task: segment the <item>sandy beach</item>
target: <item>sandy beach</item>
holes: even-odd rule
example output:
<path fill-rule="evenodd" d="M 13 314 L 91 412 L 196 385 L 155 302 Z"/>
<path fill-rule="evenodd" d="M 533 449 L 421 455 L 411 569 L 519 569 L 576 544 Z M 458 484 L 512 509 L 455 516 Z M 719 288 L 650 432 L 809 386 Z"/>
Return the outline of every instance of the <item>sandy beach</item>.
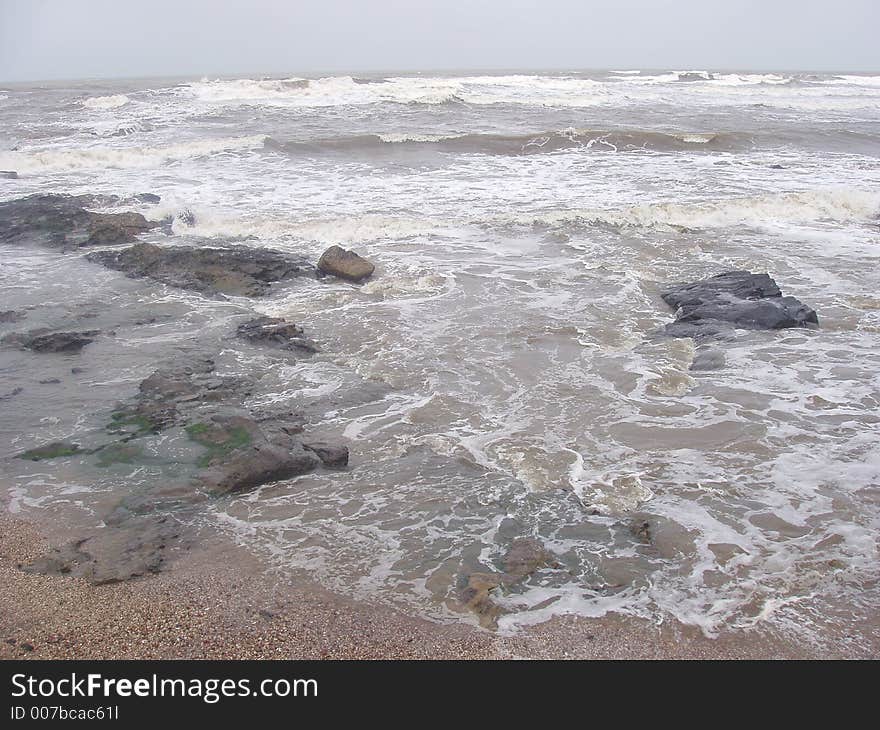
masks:
<path fill-rule="evenodd" d="M 390 609 L 337 597 L 314 585 L 276 583 L 247 551 L 216 538 L 208 542 L 157 576 L 96 587 L 79 578 L 26 574 L 18 566 L 42 554 L 48 546 L 38 527 L 5 514 L 0 520 L 0 656 L 4 659 L 655 659 L 765 659 L 876 658 L 877 646 L 832 653 L 812 645 L 800 645 L 763 633 L 738 633 L 710 639 L 690 628 L 623 618 L 560 618 L 514 636 L 502 636 L 464 623 L 440 624 L 414 618 Z"/>

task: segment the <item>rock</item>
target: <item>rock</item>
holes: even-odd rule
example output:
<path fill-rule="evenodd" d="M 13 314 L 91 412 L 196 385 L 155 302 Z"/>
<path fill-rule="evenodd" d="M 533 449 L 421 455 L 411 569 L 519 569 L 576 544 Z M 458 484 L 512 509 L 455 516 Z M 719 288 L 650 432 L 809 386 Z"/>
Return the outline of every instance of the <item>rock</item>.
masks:
<path fill-rule="evenodd" d="M 15 345 L 21 349 L 31 350 L 35 352 L 46 353 L 77 353 L 84 347 L 92 342 L 99 331 L 95 330 L 82 332 L 60 332 L 50 333 L 46 330 L 42 329 L 23 334 L 17 333 L 8 335 L 2 339 L 3 343 Z"/>
<path fill-rule="evenodd" d="M 209 359 L 198 359 L 177 367 L 157 370 L 140 383 L 135 403 L 115 410 L 107 430 L 111 433 L 124 435 L 126 440 L 163 430 L 169 426 L 185 420 L 181 412 L 200 405 L 223 402 L 232 399 L 239 400 L 250 392 L 251 380 L 238 377 L 219 377 L 214 374 L 214 362 Z"/>
<path fill-rule="evenodd" d="M 269 249 L 238 246 L 215 248 L 159 246 L 147 243 L 140 243 L 124 249 L 92 252 L 86 258 L 112 269 L 122 271 L 132 278 L 147 277 L 175 287 L 197 291 L 209 295 L 221 294 L 256 297 L 266 294 L 272 282 L 313 273 L 313 269 L 306 262 Z"/>
<path fill-rule="evenodd" d="M 697 353 L 692 362 L 689 369 L 692 371 L 703 371 L 716 370 L 724 367 L 726 363 L 725 353 L 716 349 L 709 349 Z"/>
<path fill-rule="evenodd" d="M 18 175 L 16 171 L 10 171 L 0 170 L 0 179 L 17 179 Z"/>
<path fill-rule="evenodd" d="M 347 446 L 322 443 L 307 443 L 303 444 L 306 449 L 316 454 L 324 465 L 333 468 L 338 468 L 347 467 L 349 460 L 349 450 Z"/>
<path fill-rule="evenodd" d="M 467 576 L 465 585 L 461 591 L 460 596 L 463 604 L 476 614 L 482 627 L 492 629 L 497 628 L 497 619 L 502 614 L 502 610 L 492 599 L 490 593 L 502 584 L 501 576 L 493 573 L 476 572 Z"/>
<path fill-rule="evenodd" d="M 373 274 L 375 268 L 372 263 L 353 252 L 334 245 L 324 251 L 318 262 L 318 269 L 322 272 L 355 282 L 360 282 Z"/>
<path fill-rule="evenodd" d="M 556 566 L 556 562 L 551 554 L 540 541 L 534 538 L 517 538 L 512 543 L 502 560 L 505 571 L 506 582 L 521 580 L 535 572 L 539 568 L 545 566 Z"/>
<path fill-rule="evenodd" d="M 158 195 L 150 193 L 141 193 L 133 196 L 133 200 L 137 202 L 149 204 L 157 204 L 161 202 L 161 197 Z"/>
<path fill-rule="evenodd" d="M 777 169 L 775 170 L 785 169 L 784 165 L 778 164 L 772 164 L 768 167 L 771 169 Z"/>
<path fill-rule="evenodd" d="M 240 325 L 237 330 L 237 336 L 253 343 L 268 345 L 268 346 L 309 355 L 318 351 L 317 346 L 310 340 L 304 337 L 304 331 L 296 325 L 281 318 L 274 318 L 263 316 L 248 321 Z"/>
<path fill-rule="evenodd" d="M 312 471 L 319 463 L 318 457 L 280 427 L 262 424 L 244 417 L 215 417 L 211 422 L 194 424 L 186 428 L 191 437 L 208 449 L 201 464 L 207 468 L 197 476 L 200 484 L 213 494 L 236 493 L 255 488 L 263 484 L 284 480 Z"/>
<path fill-rule="evenodd" d="M 24 319 L 25 315 L 21 313 L 14 310 L 4 310 L 0 312 L 0 323 L 8 323 L 17 322 Z"/>
<path fill-rule="evenodd" d="M 98 207 L 116 203 L 119 199 L 108 196 L 69 196 L 49 194 L 42 194 L 0 203 L 0 243 L 18 243 L 22 242 L 66 248 L 100 245 L 113 245 L 129 243 L 135 240 L 137 234 L 151 229 L 156 225 L 137 213 L 97 213 L 89 211 L 85 207 Z"/>
<path fill-rule="evenodd" d="M 168 516 L 134 517 L 123 525 L 102 528 L 92 535 L 53 549 L 46 555 L 21 568 L 26 572 L 75 576 L 83 578 L 95 585 L 109 584 L 160 572 L 166 560 L 166 547 L 180 537 L 180 525 Z"/>
<path fill-rule="evenodd" d="M 749 329 L 776 329 L 819 325 L 816 312 L 795 298 L 782 295 L 774 280 L 768 274 L 756 274 L 746 271 L 731 271 L 695 283 L 676 285 L 663 292 L 661 296 L 667 304 L 676 309 L 676 320 L 665 328 L 666 334 L 676 337 L 693 337 L 698 339 L 723 334 L 732 328 Z"/>
<path fill-rule="evenodd" d="M 83 452 L 78 444 L 66 442 L 53 442 L 48 444 L 32 449 L 26 451 L 18 455 L 18 458 L 33 461 L 39 461 L 75 455 Z"/>

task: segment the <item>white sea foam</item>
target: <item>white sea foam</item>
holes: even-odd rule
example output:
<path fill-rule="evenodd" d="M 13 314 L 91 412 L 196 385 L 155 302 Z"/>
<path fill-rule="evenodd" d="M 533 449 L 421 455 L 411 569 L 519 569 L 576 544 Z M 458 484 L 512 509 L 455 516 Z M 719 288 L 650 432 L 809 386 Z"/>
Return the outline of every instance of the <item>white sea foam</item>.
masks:
<path fill-rule="evenodd" d="M 73 149 L 38 149 L 7 152 L 0 152 L 0 167 L 14 169 L 27 174 L 36 174 L 98 168 L 148 168 L 157 167 L 167 163 L 225 152 L 243 151 L 262 148 L 265 139 L 264 135 L 230 138 L 202 139 L 161 147 L 96 147 Z"/>
<path fill-rule="evenodd" d="M 880 192 L 848 189 L 764 195 L 726 200 L 688 203 L 656 203 L 609 210 L 587 209 L 559 211 L 532 217 L 520 216 L 514 218 L 521 222 L 539 222 L 551 224 L 570 222 L 603 223 L 618 226 L 633 226 L 679 228 L 714 228 L 741 225 L 759 226 L 781 222 L 794 223 L 826 220 L 843 222 L 869 220 L 880 214 Z M 513 220 L 508 216 L 498 220 Z"/>
<path fill-rule="evenodd" d="M 83 106 L 90 109 L 103 110 L 115 109 L 130 103 L 130 98 L 123 94 L 117 94 L 108 96 L 90 97 L 81 101 Z"/>

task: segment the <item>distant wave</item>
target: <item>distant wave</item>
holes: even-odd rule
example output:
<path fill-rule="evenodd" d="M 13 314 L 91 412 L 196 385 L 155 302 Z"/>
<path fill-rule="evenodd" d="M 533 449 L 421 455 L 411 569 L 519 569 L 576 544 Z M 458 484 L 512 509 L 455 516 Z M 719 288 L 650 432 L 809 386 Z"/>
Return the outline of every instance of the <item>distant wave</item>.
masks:
<path fill-rule="evenodd" d="M 624 227 L 652 227 L 682 229 L 697 229 L 727 227 L 739 225 L 756 226 L 777 223 L 806 223 L 827 220 L 840 222 L 873 220 L 880 214 L 880 192 L 851 189 L 837 189 L 781 194 L 771 194 L 727 200 L 686 203 L 654 203 L 618 209 L 584 209 L 559 211 L 533 216 L 502 217 L 497 221 L 522 224 L 543 224 L 553 226 L 562 224 L 605 225 Z"/>
<path fill-rule="evenodd" d="M 553 152 L 561 150 L 580 149 L 600 151 L 632 151 L 636 150 L 681 151 L 698 149 L 731 150 L 747 147 L 751 144 L 751 136 L 721 132 L 660 132 L 640 130 L 609 130 L 565 129 L 516 135 L 486 133 L 438 134 L 402 133 L 371 134 L 298 142 L 286 142 L 269 137 L 266 142 L 266 148 L 292 155 L 334 152 L 380 151 L 405 148 L 430 149 L 459 153 L 471 153 L 501 155 L 516 155 Z"/>
<path fill-rule="evenodd" d="M 106 110 L 118 108 L 127 104 L 131 101 L 129 97 L 123 94 L 117 95 L 103 96 L 86 98 L 81 102 L 84 107 L 97 110 Z"/>
<path fill-rule="evenodd" d="M 261 148 L 266 138 L 262 136 L 243 137 L 199 140 L 161 147 L 127 147 L 119 148 L 97 147 L 76 149 L 30 150 L 0 152 L 0 168 L 9 169 L 28 174 L 98 168 L 148 168 L 179 160 L 205 156 L 227 151 L 236 151 Z"/>

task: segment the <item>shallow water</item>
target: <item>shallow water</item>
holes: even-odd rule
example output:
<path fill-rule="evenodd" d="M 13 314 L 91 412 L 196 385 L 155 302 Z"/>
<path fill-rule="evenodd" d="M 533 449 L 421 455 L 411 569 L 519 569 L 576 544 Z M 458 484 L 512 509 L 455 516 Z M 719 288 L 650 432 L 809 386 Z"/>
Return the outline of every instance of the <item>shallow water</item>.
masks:
<path fill-rule="evenodd" d="M 210 301 L 48 251 L 5 247 L 0 271 L 5 309 L 27 309 L 26 325 L 112 329 L 117 333 L 64 360 L 62 385 L 39 384 L 58 373 L 60 359 L 3 349 L 0 394 L 23 391 L 0 404 L 0 455 L 61 438 L 90 442 L 110 413 L 160 363 L 211 348 L 223 372 L 259 375 L 252 406 L 285 405 L 308 413 L 312 432 L 348 438 L 353 466 L 347 473 L 319 472 L 217 504 L 201 517 L 252 546 L 283 570 L 306 570 L 330 587 L 443 619 L 471 619 L 456 601 L 459 575 L 496 567 L 511 538 L 535 534 L 554 552 L 560 567 L 543 569 L 503 596 L 502 631 L 564 612 L 592 616 L 618 612 L 695 624 L 708 633 L 766 624 L 820 638 L 827 621 L 849 626 L 856 641 L 878 606 L 880 335 L 880 76 L 722 73 L 684 81 L 678 72 L 598 73 L 123 81 L 0 87 L 0 169 L 18 170 L 18 180 L 0 180 L 2 200 L 40 191 L 162 195 L 160 205 L 141 209 L 149 217 L 175 216 L 174 236 L 196 245 L 234 240 L 318 257 L 331 242 L 353 247 L 377 264 L 377 275 L 363 286 L 305 280 L 279 287 L 265 301 Z M 695 346 L 656 334 L 673 316 L 658 295 L 665 282 L 697 279 L 736 267 L 766 272 L 819 313 L 821 329 L 742 333 L 721 345 L 727 362 L 719 371 L 690 371 Z M 13 508 L 96 521 L 119 495 L 162 476 L 148 465 L 99 469 L 84 460 L 52 465 L 5 460 Z M 323 352 L 303 362 L 229 344 L 235 321 L 254 309 L 301 323 Z M 818 595 L 848 607 L 835 616 L 806 613 L 800 605 Z M 159 321 L 138 325 L 147 310 Z"/>

